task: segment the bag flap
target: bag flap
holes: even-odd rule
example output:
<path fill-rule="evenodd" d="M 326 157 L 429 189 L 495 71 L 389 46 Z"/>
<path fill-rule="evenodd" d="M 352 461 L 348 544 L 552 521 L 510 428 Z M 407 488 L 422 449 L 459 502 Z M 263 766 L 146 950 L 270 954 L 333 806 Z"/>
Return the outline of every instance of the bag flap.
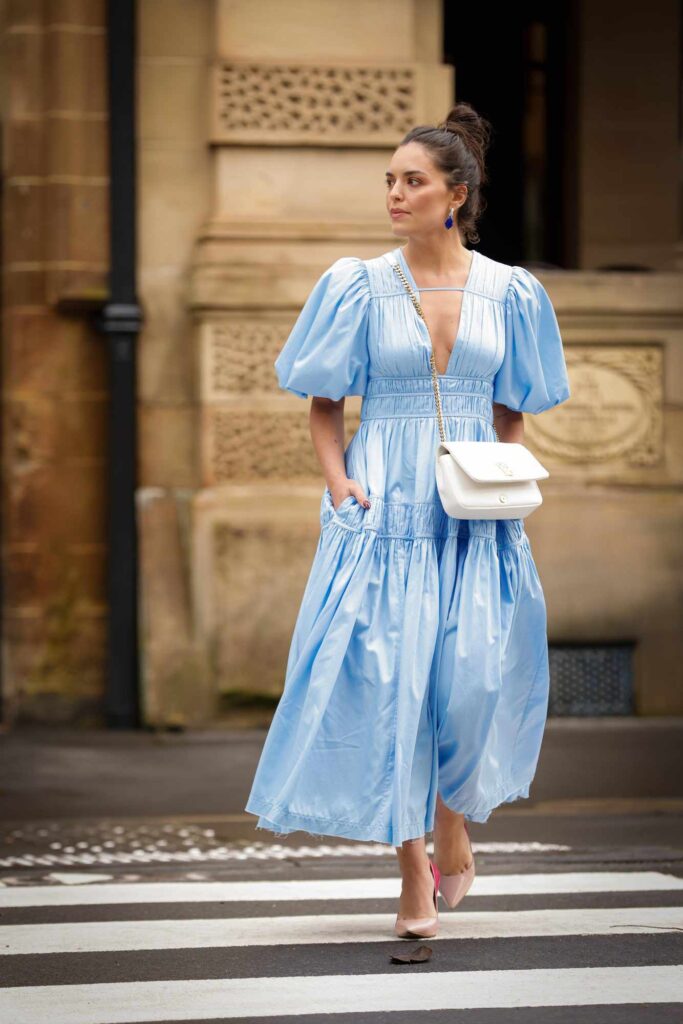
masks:
<path fill-rule="evenodd" d="M 549 476 L 549 472 L 523 444 L 515 442 L 463 441 L 445 441 L 440 444 L 439 453 L 448 452 L 466 474 L 476 481 L 498 483 L 544 479 Z"/>

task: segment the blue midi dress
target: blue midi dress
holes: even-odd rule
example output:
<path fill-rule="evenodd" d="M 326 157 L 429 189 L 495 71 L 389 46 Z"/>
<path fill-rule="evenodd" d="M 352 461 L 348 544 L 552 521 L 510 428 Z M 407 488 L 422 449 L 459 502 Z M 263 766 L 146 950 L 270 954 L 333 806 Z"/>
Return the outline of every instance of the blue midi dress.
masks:
<path fill-rule="evenodd" d="M 367 510 L 351 495 L 335 509 L 327 486 L 320 501 L 320 534 L 292 636 L 282 694 L 265 739 L 245 810 L 259 816 L 255 826 L 282 835 L 296 831 L 397 845 L 433 830 L 437 790 L 447 805 L 473 822 L 485 822 L 496 805 L 529 796 L 547 715 L 549 676 L 545 599 L 522 520 L 458 520 L 445 513 L 435 482 L 434 457 L 440 438 L 431 378 L 429 333 L 390 263 L 397 261 L 420 296 L 400 246 L 375 258 L 341 257 L 318 279 L 274 365 L 280 386 L 298 397 L 363 395 L 359 426 L 344 452 L 347 476 L 360 482 L 371 503 Z M 494 440 L 492 400 L 534 415 L 565 401 L 571 395 L 556 315 L 542 283 L 525 268 L 500 263 L 474 250 L 463 294 L 459 331 L 444 374 L 439 376 L 445 432 L 449 440 Z"/>

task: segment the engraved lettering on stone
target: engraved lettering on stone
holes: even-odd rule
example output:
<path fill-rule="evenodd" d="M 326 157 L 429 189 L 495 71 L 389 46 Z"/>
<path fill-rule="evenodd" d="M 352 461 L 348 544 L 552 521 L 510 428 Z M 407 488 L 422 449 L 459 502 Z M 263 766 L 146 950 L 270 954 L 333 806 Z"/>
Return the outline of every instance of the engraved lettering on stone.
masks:
<path fill-rule="evenodd" d="M 565 345 L 565 354 L 572 395 L 568 401 L 538 417 L 529 417 L 530 439 L 539 452 L 568 462 L 585 463 L 604 463 L 620 459 L 626 466 L 637 467 L 656 465 L 661 461 L 663 451 L 662 430 L 663 365 L 661 347 L 655 344 L 593 345 Z"/>

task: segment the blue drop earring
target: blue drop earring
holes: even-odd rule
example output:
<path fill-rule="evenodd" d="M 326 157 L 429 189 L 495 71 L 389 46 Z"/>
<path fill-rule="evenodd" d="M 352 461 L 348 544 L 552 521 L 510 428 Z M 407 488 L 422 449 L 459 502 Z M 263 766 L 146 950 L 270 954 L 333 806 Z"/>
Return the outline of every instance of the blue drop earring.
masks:
<path fill-rule="evenodd" d="M 453 218 L 454 207 L 450 207 L 448 218 L 444 222 L 446 229 L 451 229 L 454 223 Z"/>

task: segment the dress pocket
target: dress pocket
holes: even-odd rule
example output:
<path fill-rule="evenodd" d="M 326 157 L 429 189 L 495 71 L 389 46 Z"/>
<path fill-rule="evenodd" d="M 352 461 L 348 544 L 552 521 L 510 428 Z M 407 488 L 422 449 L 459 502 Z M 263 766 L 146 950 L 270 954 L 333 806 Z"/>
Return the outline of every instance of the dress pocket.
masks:
<path fill-rule="evenodd" d="M 352 495 L 348 495 L 340 504 L 335 510 L 333 505 L 333 511 L 337 514 L 343 513 L 347 504 L 356 502 L 356 498 Z"/>
<path fill-rule="evenodd" d="M 321 523 L 335 521 L 353 526 L 357 525 L 359 512 L 366 512 L 365 508 L 358 501 L 353 495 L 347 495 L 336 509 L 333 504 L 332 496 L 328 488 L 325 488 L 322 504 L 321 513 Z"/>

